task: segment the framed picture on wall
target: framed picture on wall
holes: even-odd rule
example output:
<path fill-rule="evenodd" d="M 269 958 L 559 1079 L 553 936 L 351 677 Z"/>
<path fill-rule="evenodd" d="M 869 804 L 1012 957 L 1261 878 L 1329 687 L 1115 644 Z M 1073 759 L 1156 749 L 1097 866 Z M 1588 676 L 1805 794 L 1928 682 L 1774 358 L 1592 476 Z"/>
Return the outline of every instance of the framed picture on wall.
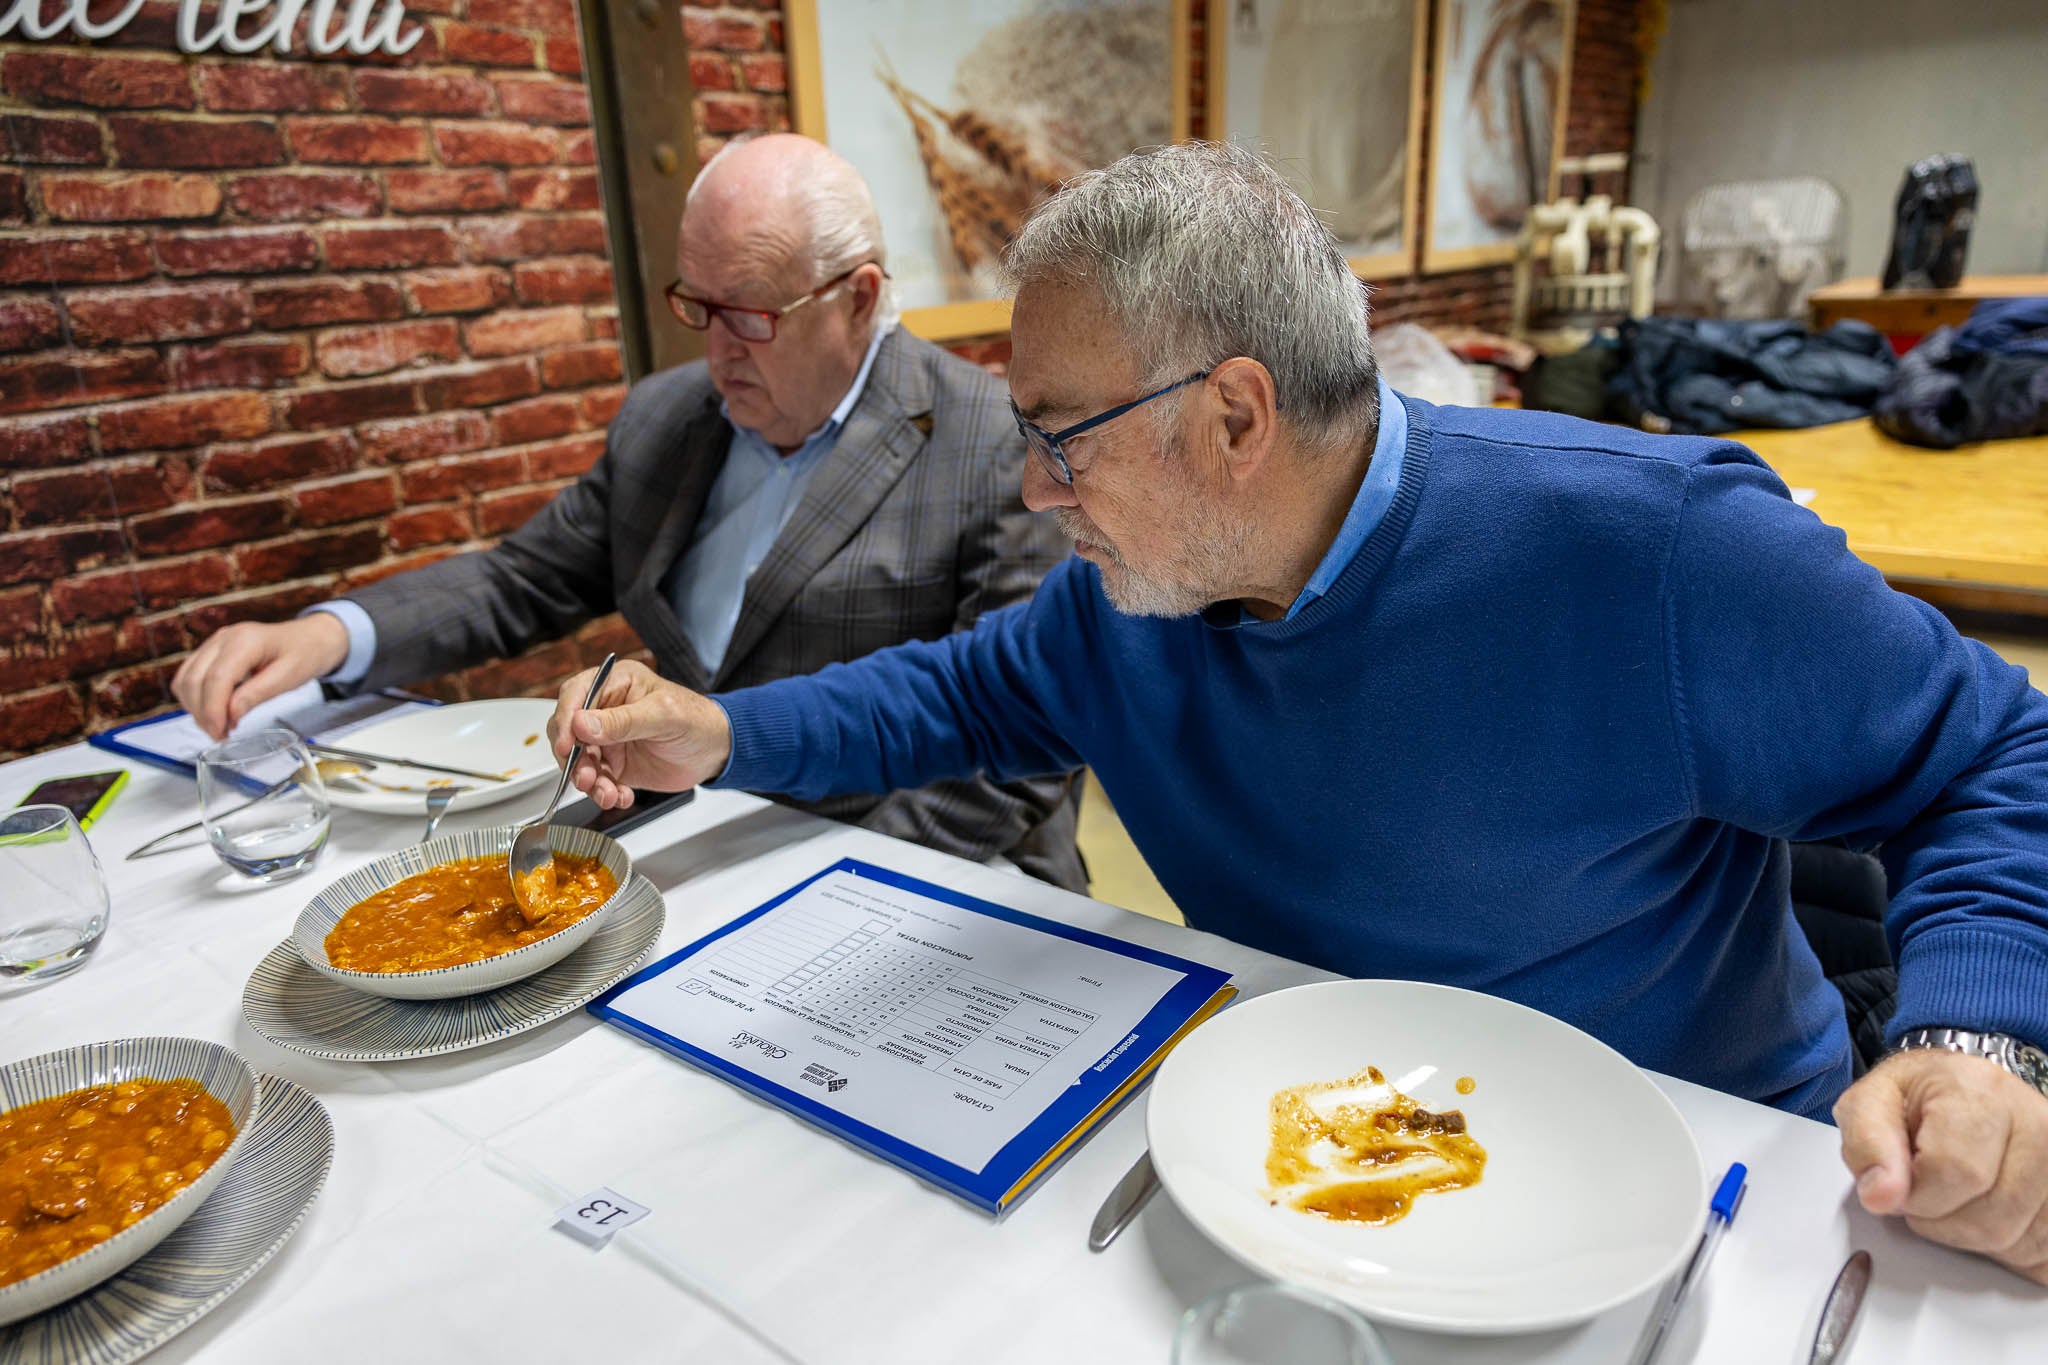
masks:
<path fill-rule="evenodd" d="M 1554 194 L 1556 161 L 1562 152 L 1570 79 L 1574 0 L 1439 0 L 1436 11 L 1424 270 L 1431 273 L 1512 261 L 1515 241 L 1529 206 Z"/>
<path fill-rule="evenodd" d="M 1010 311 L 999 289 L 999 255 L 1035 203 L 1065 180 L 1140 147 L 1182 139 L 1188 132 L 1189 25 L 1182 0 L 866 0 L 788 0 L 786 15 L 793 123 L 797 131 L 824 141 L 860 169 L 875 195 L 905 326 L 927 339 L 947 339 L 1005 330 Z"/>
<path fill-rule="evenodd" d="M 1428 31 L 1428 0 L 1213 0 L 1208 9 L 1206 123 L 1209 134 L 1267 154 L 1333 230 L 1357 274 L 1368 279 L 1409 272 L 1417 250 L 1421 138 Z"/>

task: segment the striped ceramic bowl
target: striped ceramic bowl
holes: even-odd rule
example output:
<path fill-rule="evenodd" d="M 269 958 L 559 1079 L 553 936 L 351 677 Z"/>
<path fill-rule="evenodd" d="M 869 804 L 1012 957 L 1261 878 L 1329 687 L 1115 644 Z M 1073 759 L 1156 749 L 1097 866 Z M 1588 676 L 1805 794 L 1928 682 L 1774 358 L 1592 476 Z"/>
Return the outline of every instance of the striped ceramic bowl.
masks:
<path fill-rule="evenodd" d="M 328 960 L 324 941 L 343 915 L 359 901 L 429 867 L 462 859 L 508 854 L 519 826 L 500 826 L 451 835 L 383 857 L 330 884 L 302 911 L 294 927 L 293 940 L 298 952 L 314 970 L 350 988 L 394 999 L 418 1000 L 460 997 L 497 989 L 546 969 L 582 946 L 618 908 L 632 873 L 631 860 L 617 841 L 579 827 L 550 826 L 549 845 L 556 854 L 599 858 L 617 879 L 618 889 L 603 905 L 570 927 L 522 947 L 475 962 L 421 971 L 390 973 L 365 972 L 337 967 Z"/>
<path fill-rule="evenodd" d="M 259 1093 L 256 1074 L 239 1054 L 218 1044 L 190 1037 L 141 1037 L 84 1045 L 36 1056 L 0 1068 L 0 1112 L 88 1087 L 139 1079 L 194 1079 L 229 1110 L 237 1134 L 225 1151 L 196 1180 L 138 1222 L 92 1248 L 0 1290 L 0 1327 L 29 1317 L 89 1289 L 129 1266 L 174 1232 L 212 1193 L 236 1158 L 257 1114 Z"/>

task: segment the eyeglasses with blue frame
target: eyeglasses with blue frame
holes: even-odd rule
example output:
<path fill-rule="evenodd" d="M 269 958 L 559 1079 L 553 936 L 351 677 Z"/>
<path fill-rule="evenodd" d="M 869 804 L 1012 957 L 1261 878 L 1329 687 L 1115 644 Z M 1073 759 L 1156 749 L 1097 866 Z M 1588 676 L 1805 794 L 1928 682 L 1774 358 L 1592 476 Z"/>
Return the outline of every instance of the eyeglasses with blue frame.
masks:
<path fill-rule="evenodd" d="M 1020 432 L 1048 475 L 1061 485 L 1071 486 L 1075 477 L 1063 447 L 1065 442 L 1102 426 L 1144 404 L 1189 385 L 1205 380 L 1212 371 L 1204 370 L 1090 417 L 1056 432 L 1050 432 L 1027 419 L 1012 398 L 1010 406 Z"/>

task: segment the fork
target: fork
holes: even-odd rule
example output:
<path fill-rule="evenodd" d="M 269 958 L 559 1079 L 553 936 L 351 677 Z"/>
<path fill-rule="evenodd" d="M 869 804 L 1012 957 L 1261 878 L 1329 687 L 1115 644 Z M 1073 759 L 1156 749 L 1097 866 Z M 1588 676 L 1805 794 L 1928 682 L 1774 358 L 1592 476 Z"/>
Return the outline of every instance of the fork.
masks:
<path fill-rule="evenodd" d="M 473 789 L 459 784 L 431 789 L 426 797 L 428 821 L 420 842 L 424 844 L 432 839 L 437 828 L 449 806 L 457 796 Z"/>

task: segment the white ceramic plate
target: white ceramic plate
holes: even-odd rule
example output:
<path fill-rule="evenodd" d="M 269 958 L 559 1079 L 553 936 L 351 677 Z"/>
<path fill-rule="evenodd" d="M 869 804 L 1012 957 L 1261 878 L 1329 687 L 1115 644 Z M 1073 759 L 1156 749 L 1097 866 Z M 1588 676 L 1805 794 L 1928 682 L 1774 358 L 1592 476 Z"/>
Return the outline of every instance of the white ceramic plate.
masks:
<path fill-rule="evenodd" d="M 340 747 L 486 772 L 508 774 L 507 781 L 493 783 L 383 764 L 358 778 L 328 782 L 330 802 L 336 807 L 381 814 L 424 815 L 426 794 L 436 786 L 451 783 L 472 788 L 451 802 L 451 810 L 471 809 L 503 802 L 538 789 L 560 775 L 544 732 L 555 703 L 534 697 L 475 701 L 413 711 L 348 733 L 332 741 Z"/>
<path fill-rule="evenodd" d="M 1420 983 L 1364 980 L 1310 985 L 1252 999 L 1201 1025 L 1168 1056 L 1152 1085 L 1147 1124 L 1152 1158 L 1164 1187 L 1202 1232 L 1239 1259 L 1266 1274 L 1341 1298 L 1379 1321 L 1427 1330 L 1474 1334 L 1529 1332 L 1580 1322 L 1646 1292 L 1673 1274 L 1702 1229 L 1709 1193 L 1697 1145 L 1677 1110 L 1643 1072 L 1597 1039 L 1537 1011 L 1477 993 Z M 1338 1223 L 1268 1202 L 1264 1172 L 1271 1096 L 1283 1087 L 1348 1077 L 1371 1065 L 1427 1109 L 1460 1109 L 1489 1157 L 1480 1183 L 1464 1189 L 1418 1196 L 1405 1219 L 1380 1227 Z M 1477 1082 L 1469 1096 L 1455 1092 L 1461 1076 Z"/>

